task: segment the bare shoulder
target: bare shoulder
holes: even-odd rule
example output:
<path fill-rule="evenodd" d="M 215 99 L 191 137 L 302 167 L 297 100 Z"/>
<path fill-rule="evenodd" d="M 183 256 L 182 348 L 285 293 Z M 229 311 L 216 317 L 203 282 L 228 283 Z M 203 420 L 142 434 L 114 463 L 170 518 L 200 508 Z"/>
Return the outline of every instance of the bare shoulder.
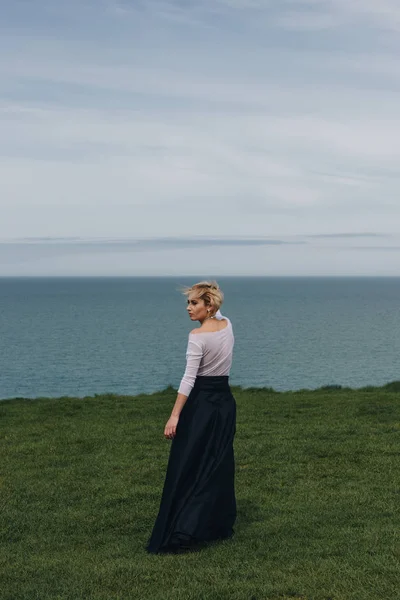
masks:
<path fill-rule="evenodd" d="M 203 326 L 200 327 L 192 330 L 190 333 L 196 335 L 204 333 L 212 333 L 220 331 L 228 327 L 229 323 L 228 319 L 224 318 L 225 319 L 220 319 L 218 322 L 208 323 L 205 327 Z"/>

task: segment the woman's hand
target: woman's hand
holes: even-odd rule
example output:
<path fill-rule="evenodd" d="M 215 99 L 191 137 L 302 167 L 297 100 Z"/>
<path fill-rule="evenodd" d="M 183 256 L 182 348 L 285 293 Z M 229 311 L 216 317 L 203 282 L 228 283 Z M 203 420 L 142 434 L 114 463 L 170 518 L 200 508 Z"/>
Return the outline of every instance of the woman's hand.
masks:
<path fill-rule="evenodd" d="M 171 415 L 165 426 L 164 435 L 167 439 L 172 439 L 175 437 L 176 433 L 176 429 L 179 419 L 179 417 Z"/>

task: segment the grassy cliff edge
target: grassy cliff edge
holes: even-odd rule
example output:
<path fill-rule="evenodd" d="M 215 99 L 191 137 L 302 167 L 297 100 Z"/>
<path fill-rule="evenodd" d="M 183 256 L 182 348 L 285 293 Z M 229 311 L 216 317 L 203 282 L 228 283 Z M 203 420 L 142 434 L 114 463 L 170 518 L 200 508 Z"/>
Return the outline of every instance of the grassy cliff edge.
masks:
<path fill-rule="evenodd" d="M 337 386 L 281 393 L 270 389 L 232 387 L 238 408 L 235 447 L 238 514 L 234 538 L 188 555 L 164 556 L 147 555 L 144 548 L 158 509 L 170 444 L 161 434 L 177 393 L 172 387 L 150 395 L 122 396 L 107 394 L 81 398 L 10 399 L 0 402 L 0 598 L 12 600 L 142 599 L 185 600 L 216 599 L 391 600 L 399 599 L 400 555 L 400 381 L 381 387 L 368 387 L 354 390 Z"/>

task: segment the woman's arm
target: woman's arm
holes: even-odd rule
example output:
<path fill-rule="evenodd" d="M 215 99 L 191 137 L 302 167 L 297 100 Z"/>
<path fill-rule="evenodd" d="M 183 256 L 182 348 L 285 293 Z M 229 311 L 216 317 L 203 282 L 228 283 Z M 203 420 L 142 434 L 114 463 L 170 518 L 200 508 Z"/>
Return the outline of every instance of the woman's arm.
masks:
<path fill-rule="evenodd" d="M 194 384 L 197 374 L 203 353 L 203 349 L 200 340 L 194 340 L 193 337 L 197 334 L 190 334 L 186 354 L 186 367 L 184 375 L 181 381 L 177 396 L 176 401 L 172 410 L 171 416 L 165 427 L 164 434 L 166 438 L 171 439 L 176 435 L 176 427 L 178 423 L 180 414 Z"/>
<path fill-rule="evenodd" d="M 176 400 L 174 406 L 172 410 L 171 416 L 180 418 L 179 417 L 182 409 L 185 404 L 188 397 L 187 395 L 182 394 L 178 392 Z"/>
<path fill-rule="evenodd" d="M 203 354 L 203 344 L 196 334 L 191 333 L 189 337 L 186 354 L 186 368 L 177 393 L 188 397 L 192 388 L 193 388 Z"/>
<path fill-rule="evenodd" d="M 176 434 L 176 428 L 179 421 L 179 417 L 182 409 L 186 402 L 188 396 L 178 393 L 175 404 L 172 411 L 171 415 L 165 427 L 164 434 L 165 438 L 172 439 Z"/>

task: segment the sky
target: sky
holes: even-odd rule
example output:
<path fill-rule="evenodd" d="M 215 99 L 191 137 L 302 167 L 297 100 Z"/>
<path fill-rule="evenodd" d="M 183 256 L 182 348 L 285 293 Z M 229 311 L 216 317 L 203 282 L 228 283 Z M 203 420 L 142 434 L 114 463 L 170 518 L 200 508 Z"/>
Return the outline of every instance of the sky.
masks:
<path fill-rule="evenodd" d="M 34 275 L 400 275 L 400 1 L 393 0 L 71 0 L 62 3 L 51 0 L 0 0 L 0 276 Z"/>

